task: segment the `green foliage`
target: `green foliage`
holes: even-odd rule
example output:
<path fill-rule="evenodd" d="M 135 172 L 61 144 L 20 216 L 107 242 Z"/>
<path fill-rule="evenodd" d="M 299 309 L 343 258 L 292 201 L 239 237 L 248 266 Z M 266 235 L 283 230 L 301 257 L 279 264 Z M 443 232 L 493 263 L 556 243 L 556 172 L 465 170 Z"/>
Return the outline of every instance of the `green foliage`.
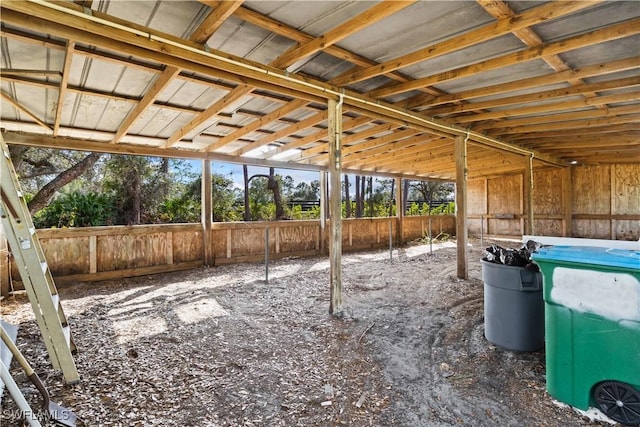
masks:
<path fill-rule="evenodd" d="M 455 212 L 455 203 L 453 202 L 448 202 L 432 209 L 431 212 L 432 215 L 443 215 L 454 214 Z"/>
<path fill-rule="evenodd" d="M 38 227 L 80 227 L 109 225 L 113 215 L 113 201 L 109 196 L 92 192 L 86 194 L 76 191 L 66 195 L 62 195 L 57 198 L 44 209 L 37 213 L 34 218 L 34 224 Z"/>

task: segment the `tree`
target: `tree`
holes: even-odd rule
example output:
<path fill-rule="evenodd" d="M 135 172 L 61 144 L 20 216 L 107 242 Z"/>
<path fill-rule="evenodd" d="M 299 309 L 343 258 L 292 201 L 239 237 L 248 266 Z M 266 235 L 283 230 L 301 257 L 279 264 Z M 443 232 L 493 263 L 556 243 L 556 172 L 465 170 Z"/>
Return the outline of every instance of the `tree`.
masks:
<path fill-rule="evenodd" d="M 33 215 L 49 204 L 57 192 L 92 169 L 96 163 L 101 157 L 101 153 L 92 153 L 88 154 L 69 150 L 63 150 L 45 149 L 10 145 L 9 149 L 13 165 L 19 175 L 23 189 L 33 195 L 28 204 L 29 211 Z"/>
<path fill-rule="evenodd" d="M 350 219 L 351 215 L 351 204 L 349 190 L 350 185 L 348 176 L 346 173 L 344 176 L 344 180 L 345 202 L 345 217 Z"/>
<path fill-rule="evenodd" d="M 411 181 L 410 187 L 419 194 L 421 199 L 427 202 L 429 206 L 429 210 L 431 210 L 433 201 L 449 199 L 451 194 L 453 191 L 453 183 L 449 182 L 435 181 Z"/>
<path fill-rule="evenodd" d="M 282 193 L 282 177 L 275 174 L 275 168 L 269 168 L 269 175 L 261 174 L 256 174 L 249 178 L 251 199 L 255 208 L 264 208 L 270 201 L 266 198 L 267 190 L 270 190 L 275 210 L 274 214 L 276 220 L 283 219 L 287 219 L 284 204 L 284 199 Z M 252 212 L 252 219 L 266 219 L 272 216 L 263 210 L 263 212 Z M 254 181 L 255 178 L 263 178 L 263 180 Z"/>

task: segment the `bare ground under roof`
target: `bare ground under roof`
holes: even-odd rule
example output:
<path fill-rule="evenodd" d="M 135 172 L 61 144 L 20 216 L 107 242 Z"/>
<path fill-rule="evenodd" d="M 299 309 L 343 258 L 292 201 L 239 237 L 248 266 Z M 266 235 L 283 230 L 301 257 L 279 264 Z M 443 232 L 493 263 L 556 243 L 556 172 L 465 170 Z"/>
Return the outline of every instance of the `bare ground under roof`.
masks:
<path fill-rule="evenodd" d="M 346 317 L 339 319 L 328 316 L 328 260 L 324 257 L 277 260 L 271 266 L 268 285 L 264 280 L 264 267 L 259 264 L 234 265 L 98 283 L 78 283 L 60 290 L 79 350 L 76 359 L 83 382 L 67 387 L 46 362 L 46 353 L 25 295 L 2 301 L 2 319 L 20 325 L 18 344 L 49 387 L 53 400 L 73 410 L 87 426 L 404 426 L 497 425 L 596 426 L 601 424 L 555 403 L 545 391 L 544 352 L 519 353 L 503 350 L 487 342 L 483 334 L 483 289 L 480 266 L 484 246 L 472 240 L 469 280 L 456 279 L 456 251 L 454 243 L 445 243 L 430 255 L 428 246 L 409 246 L 394 252 L 393 262 L 385 251 L 350 254 L 342 258 Z M 38 402 L 37 394 L 14 363 L 12 371 L 30 401 Z M 1 425 L 19 425 L 11 418 L 13 401 L 4 395 Z"/>

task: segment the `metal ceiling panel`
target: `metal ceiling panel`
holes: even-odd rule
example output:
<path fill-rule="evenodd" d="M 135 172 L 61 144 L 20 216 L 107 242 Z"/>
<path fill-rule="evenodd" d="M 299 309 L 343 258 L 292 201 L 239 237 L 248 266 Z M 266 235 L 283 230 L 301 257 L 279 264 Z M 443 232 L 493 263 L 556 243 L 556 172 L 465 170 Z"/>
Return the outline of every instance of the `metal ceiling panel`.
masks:
<path fill-rule="evenodd" d="M 265 64 L 268 64 L 289 48 L 295 45 L 295 42 L 280 36 L 275 35 L 268 31 L 234 17 L 231 17 L 220 27 L 208 41 L 207 44 L 210 48 L 221 50 L 242 57 Z"/>
<path fill-rule="evenodd" d="M 547 43 L 548 43 L 601 28 L 611 24 L 626 21 L 635 16 L 638 16 L 640 6 L 637 1 L 626 1 L 608 1 L 602 2 L 592 7 L 571 15 L 554 20 L 550 20 L 537 25 L 531 28 Z"/>
<path fill-rule="evenodd" d="M 341 46 L 378 62 L 385 62 L 422 48 L 442 41 L 484 24 L 491 22 L 491 17 L 475 2 L 447 1 L 420 1 L 352 35 L 338 44 Z"/>

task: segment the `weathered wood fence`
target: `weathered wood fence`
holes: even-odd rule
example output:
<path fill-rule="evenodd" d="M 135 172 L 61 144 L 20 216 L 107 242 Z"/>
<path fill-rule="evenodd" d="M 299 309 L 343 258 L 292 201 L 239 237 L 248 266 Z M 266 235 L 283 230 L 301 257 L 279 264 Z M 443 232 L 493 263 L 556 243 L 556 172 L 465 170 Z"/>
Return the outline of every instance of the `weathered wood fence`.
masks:
<path fill-rule="evenodd" d="M 201 224 L 167 224 L 161 225 L 120 226 L 52 229 L 42 229 L 37 232 L 51 270 L 58 284 L 115 279 L 191 268 L 203 265 L 204 247 L 203 228 Z M 269 257 L 274 258 L 314 255 L 327 252 L 329 220 L 323 234 L 319 220 L 298 221 L 213 223 L 209 241 L 213 265 L 246 262 L 259 262 L 265 258 L 265 229 L 269 228 Z M 451 215 L 403 217 L 400 229 L 398 217 L 379 218 L 343 219 L 343 252 L 389 247 L 389 232 L 394 246 L 429 235 L 429 224 L 434 237 L 442 232 L 452 235 L 455 229 L 455 217 Z M 0 281 L 2 294 L 6 295 L 12 286 L 20 290 L 19 274 L 11 260 L 4 236 L 0 234 Z M 402 230 L 402 236 L 398 236 L 398 229 Z"/>

